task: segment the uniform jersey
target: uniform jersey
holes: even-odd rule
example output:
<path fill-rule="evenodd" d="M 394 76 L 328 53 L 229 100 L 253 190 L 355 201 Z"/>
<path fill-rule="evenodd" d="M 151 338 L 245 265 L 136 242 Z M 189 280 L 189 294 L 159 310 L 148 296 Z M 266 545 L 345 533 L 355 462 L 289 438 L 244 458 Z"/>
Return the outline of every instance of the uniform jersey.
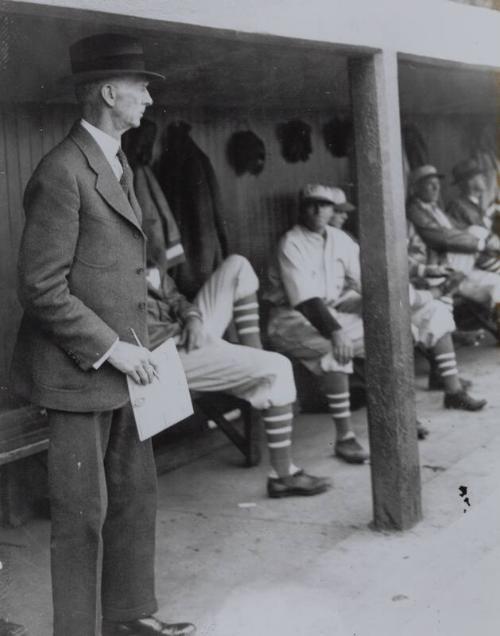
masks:
<path fill-rule="evenodd" d="M 320 298 L 328 305 L 334 305 L 345 289 L 354 289 L 360 291 L 359 247 L 346 233 L 339 229 L 327 226 L 325 237 L 297 224 L 283 236 L 279 244 L 275 263 L 271 266 L 269 274 L 269 288 L 265 296 L 273 305 L 294 307 L 303 302 L 316 297 Z"/>

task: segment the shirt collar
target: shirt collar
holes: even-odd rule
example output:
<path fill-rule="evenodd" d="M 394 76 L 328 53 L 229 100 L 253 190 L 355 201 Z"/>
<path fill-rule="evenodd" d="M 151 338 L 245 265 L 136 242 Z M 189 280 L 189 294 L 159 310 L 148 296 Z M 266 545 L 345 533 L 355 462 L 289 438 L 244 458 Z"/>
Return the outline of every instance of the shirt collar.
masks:
<path fill-rule="evenodd" d="M 115 162 L 117 153 L 120 148 L 120 141 L 112 137 L 100 129 L 94 126 L 84 119 L 82 117 L 80 123 L 90 134 L 96 142 L 111 165 Z"/>
<path fill-rule="evenodd" d="M 433 210 L 439 209 L 439 207 L 437 203 L 427 202 L 419 198 L 418 201 L 419 201 L 421 206 L 425 209 L 431 211 L 435 211 Z"/>

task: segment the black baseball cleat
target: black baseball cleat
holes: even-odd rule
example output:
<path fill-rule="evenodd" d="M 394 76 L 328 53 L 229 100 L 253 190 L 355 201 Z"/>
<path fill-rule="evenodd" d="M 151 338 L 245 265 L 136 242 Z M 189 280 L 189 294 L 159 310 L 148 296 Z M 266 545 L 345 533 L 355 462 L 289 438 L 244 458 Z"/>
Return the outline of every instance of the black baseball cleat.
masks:
<path fill-rule="evenodd" d="M 355 437 L 351 437 L 345 440 L 337 441 L 335 445 L 335 455 L 347 463 L 358 464 L 362 464 L 369 459 L 369 455 L 359 443 Z"/>
<path fill-rule="evenodd" d="M 331 487 L 331 481 L 326 478 L 317 477 L 309 475 L 302 470 L 290 476 L 279 478 L 269 477 L 267 484 L 267 491 L 270 498 L 278 498 L 294 496 L 311 496 L 323 493 Z"/>
<path fill-rule="evenodd" d="M 456 409 L 468 411 L 479 411 L 487 404 L 487 400 L 483 399 L 479 400 L 472 398 L 464 389 L 456 393 L 446 393 L 444 397 L 444 407 L 447 409 Z"/>

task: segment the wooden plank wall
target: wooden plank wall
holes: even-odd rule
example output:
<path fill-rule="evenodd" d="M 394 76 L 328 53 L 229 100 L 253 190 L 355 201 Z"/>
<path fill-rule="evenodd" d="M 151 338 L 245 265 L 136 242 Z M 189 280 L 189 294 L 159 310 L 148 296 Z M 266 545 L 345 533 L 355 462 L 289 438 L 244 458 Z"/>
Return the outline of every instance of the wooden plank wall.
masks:
<path fill-rule="evenodd" d="M 314 113 L 299 116 L 311 126 L 313 151 L 308 161 L 289 164 L 282 158 L 275 125 L 300 115 L 296 113 L 225 114 L 167 113 L 154 116 L 161 130 L 171 121 L 182 118 L 192 125 L 191 136 L 210 158 L 216 172 L 222 193 L 226 226 L 228 230 L 231 251 L 247 256 L 261 277 L 266 269 L 268 257 L 279 236 L 294 223 L 297 210 L 297 194 L 300 187 L 310 181 L 347 185 L 349 181 L 349 168 L 347 160 L 335 158 L 328 151 L 324 143 L 321 130 L 322 126 L 329 118 L 328 114 Z M 266 150 L 266 162 L 263 170 L 259 176 L 248 175 L 236 176 L 226 159 L 226 143 L 234 132 L 248 129 L 256 133 L 263 140 Z"/>
<path fill-rule="evenodd" d="M 17 251 L 24 221 L 22 198 L 24 188 L 31 174 L 43 155 L 63 137 L 69 127 L 74 115 L 74 106 L 53 106 L 0 104 L 0 388 L 0 406 L 5 400 L 8 370 L 21 312 L 16 293 L 16 273 Z"/>

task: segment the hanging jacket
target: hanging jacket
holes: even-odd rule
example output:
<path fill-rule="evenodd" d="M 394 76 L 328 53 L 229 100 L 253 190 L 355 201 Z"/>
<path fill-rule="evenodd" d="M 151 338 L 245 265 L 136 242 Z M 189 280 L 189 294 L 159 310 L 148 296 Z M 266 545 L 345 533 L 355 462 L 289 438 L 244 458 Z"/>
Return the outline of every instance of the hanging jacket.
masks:
<path fill-rule="evenodd" d="M 164 194 L 151 168 L 145 165 L 137 165 L 134 170 L 134 189 L 143 214 L 143 229 L 148 239 L 147 248 L 148 263 L 158 267 L 163 272 L 185 261 L 185 256 L 178 227 Z"/>
<path fill-rule="evenodd" d="M 169 125 L 164 140 L 164 150 L 157 165 L 157 177 L 177 222 L 180 231 L 182 244 L 186 255 L 186 262 L 178 266 L 173 273 L 179 290 L 191 300 L 209 276 L 224 259 L 228 255 L 227 238 L 223 222 L 220 195 L 215 173 L 209 159 L 190 137 L 188 124 L 181 122 Z"/>

